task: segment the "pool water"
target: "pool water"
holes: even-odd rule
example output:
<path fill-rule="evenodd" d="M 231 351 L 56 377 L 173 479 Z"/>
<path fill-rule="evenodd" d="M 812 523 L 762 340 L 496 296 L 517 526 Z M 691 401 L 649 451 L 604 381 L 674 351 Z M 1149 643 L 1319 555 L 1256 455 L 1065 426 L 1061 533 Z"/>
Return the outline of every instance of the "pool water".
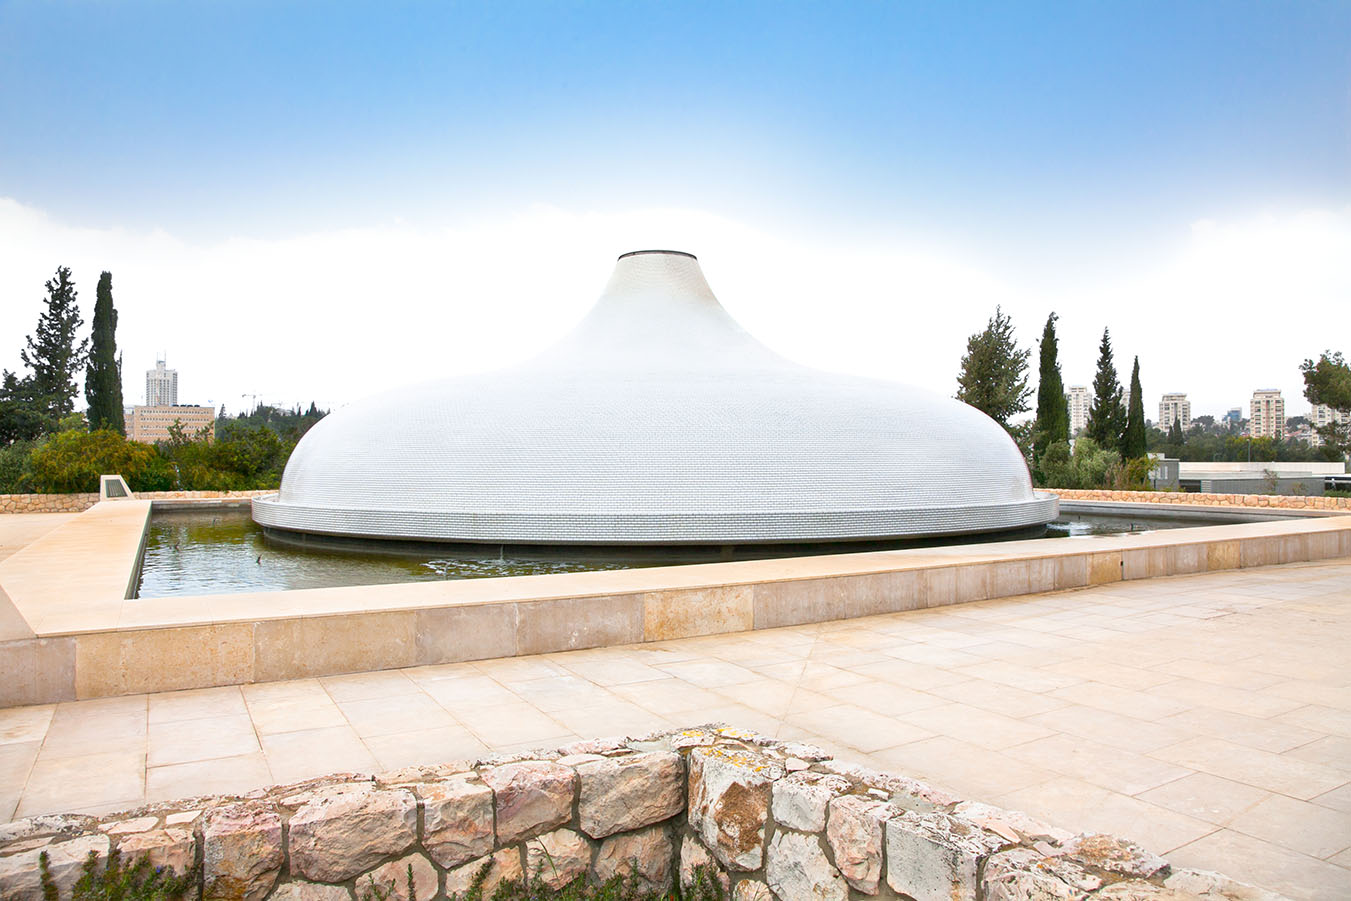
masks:
<path fill-rule="evenodd" d="M 817 546 L 743 546 L 735 548 L 620 548 L 616 549 L 528 548 L 459 545 L 393 553 L 295 546 L 269 539 L 244 510 L 220 509 L 153 513 L 142 564 L 138 597 L 151 597 L 248 592 L 621 569 L 648 566 L 922 546 L 990 540 L 988 536 L 958 539 Z M 1046 537 L 1110 534 L 1197 525 L 1176 520 L 1075 515 L 1048 525 Z"/>

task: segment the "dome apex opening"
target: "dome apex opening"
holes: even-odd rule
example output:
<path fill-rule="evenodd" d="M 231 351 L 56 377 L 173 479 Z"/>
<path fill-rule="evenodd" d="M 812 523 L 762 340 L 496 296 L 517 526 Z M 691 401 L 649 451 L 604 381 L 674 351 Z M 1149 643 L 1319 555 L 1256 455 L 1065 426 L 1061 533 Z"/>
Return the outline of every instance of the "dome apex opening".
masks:
<path fill-rule="evenodd" d="M 691 253 L 682 251 L 666 249 L 645 249 L 627 252 L 620 255 L 616 260 L 621 260 L 631 257 L 645 255 L 669 255 L 685 257 L 694 260 L 698 260 L 697 256 Z"/>

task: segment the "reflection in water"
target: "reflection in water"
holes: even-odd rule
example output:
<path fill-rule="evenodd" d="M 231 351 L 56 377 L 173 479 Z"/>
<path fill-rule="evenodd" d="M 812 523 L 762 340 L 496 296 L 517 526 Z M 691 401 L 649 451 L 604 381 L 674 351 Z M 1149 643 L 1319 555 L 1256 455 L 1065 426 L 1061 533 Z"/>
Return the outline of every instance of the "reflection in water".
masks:
<path fill-rule="evenodd" d="M 151 518 L 138 597 L 231 593 L 604 570 L 684 563 L 855 551 L 917 546 L 915 541 L 824 546 L 744 546 L 729 550 L 712 548 L 581 550 L 564 547 L 546 549 L 457 546 L 403 554 L 372 553 L 368 550 L 292 546 L 267 539 L 245 510 L 158 512 Z M 1107 534 L 1186 526 L 1199 523 L 1164 520 L 1077 516 L 1052 523 L 1044 533 L 1049 537 Z M 956 543 L 958 539 L 939 539 L 918 544 Z"/>

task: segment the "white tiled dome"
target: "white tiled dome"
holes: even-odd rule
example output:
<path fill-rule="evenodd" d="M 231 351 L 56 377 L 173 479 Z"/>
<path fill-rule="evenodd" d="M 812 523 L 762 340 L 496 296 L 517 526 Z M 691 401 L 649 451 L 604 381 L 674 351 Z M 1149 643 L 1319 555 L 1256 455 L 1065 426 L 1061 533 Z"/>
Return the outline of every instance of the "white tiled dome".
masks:
<path fill-rule="evenodd" d="M 430 383 L 365 400 L 323 418 L 299 443 L 286 468 L 279 494 L 254 500 L 254 519 L 269 528 L 347 536 L 492 543 L 627 544 L 811 542 L 1005 530 L 1045 523 L 1058 513 L 1054 495 L 1034 493 L 1023 457 L 1001 426 L 968 405 L 901 384 L 825 373 L 787 361 L 754 340 L 719 305 L 693 256 L 671 251 L 643 251 L 621 256 L 602 298 L 572 333 L 531 362 L 502 372 Z"/>

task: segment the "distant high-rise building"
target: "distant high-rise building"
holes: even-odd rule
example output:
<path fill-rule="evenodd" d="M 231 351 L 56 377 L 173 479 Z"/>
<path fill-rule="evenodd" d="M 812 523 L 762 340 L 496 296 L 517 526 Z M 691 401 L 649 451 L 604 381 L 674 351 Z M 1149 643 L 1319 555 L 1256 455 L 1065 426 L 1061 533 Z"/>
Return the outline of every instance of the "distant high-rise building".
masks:
<path fill-rule="evenodd" d="M 1241 408 L 1231 408 L 1221 417 L 1221 421 L 1225 424 L 1232 430 L 1238 428 L 1243 419 Z"/>
<path fill-rule="evenodd" d="M 146 406 L 172 406 L 177 404 L 177 372 L 173 369 L 167 369 L 164 360 L 157 360 L 155 369 L 146 371 Z"/>
<path fill-rule="evenodd" d="M 1067 391 L 1066 398 L 1068 404 L 1070 431 L 1071 436 L 1076 435 L 1086 427 L 1091 401 L 1088 386 L 1070 386 Z"/>
<path fill-rule="evenodd" d="M 1162 396 L 1159 406 L 1159 416 L 1158 427 L 1165 432 L 1170 429 L 1174 421 L 1178 421 L 1184 432 L 1190 427 L 1191 413 L 1190 403 L 1185 393 L 1169 393 Z"/>
<path fill-rule="evenodd" d="M 1309 416 L 1310 424 L 1314 431 L 1310 438 L 1310 443 L 1319 447 L 1323 442 L 1322 436 L 1316 431 L 1331 424 L 1345 424 L 1351 421 L 1351 411 L 1335 409 L 1325 404 L 1314 404 Z"/>
<path fill-rule="evenodd" d="M 171 427 L 177 424 L 182 430 L 184 436 L 191 440 L 211 440 L 215 422 L 215 408 L 208 406 L 186 405 L 134 406 L 129 423 L 129 438 L 133 441 L 148 443 L 167 441 L 171 438 Z"/>
<path fill-rule="evenodd" d="M 1257 389 L 1252 394 L 1249 433 L 1252 437 L 1263 437 L 1283 439 L 1285 431 L 1285 411 L 1283 398 L 1279 389 Z"/>

